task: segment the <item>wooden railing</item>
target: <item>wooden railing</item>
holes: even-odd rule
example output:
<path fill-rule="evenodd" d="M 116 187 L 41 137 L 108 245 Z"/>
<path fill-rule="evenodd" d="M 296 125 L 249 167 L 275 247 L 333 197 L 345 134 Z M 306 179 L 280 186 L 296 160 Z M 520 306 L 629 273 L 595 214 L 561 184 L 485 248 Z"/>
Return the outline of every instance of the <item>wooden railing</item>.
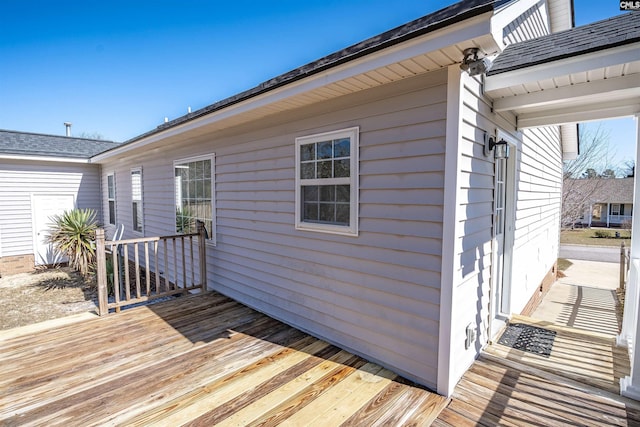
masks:
<path fill-rule="evenodd" d="M 199 227 L 199 232 L 192 234 L 140 238 L 111 241 L 105 240 L 104 229 L 96 230 L 96 248 L 99 315 L 106 315 L 112 308 L 118 313 L 122 307 L 159 298 L 188 293 L 193 290 L 206 291 L 206 237 L 204 227 Z"/>

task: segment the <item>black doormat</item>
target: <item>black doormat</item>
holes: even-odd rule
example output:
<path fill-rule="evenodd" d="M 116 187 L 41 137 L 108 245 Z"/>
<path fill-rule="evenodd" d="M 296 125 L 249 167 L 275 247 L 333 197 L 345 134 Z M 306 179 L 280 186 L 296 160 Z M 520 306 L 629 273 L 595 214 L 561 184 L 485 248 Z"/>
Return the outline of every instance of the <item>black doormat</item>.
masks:
<path fill-rule="evenodd" d="M 516 323 L 514 324 L 509 324 L 506 329 L 498 341 L 498 343 L 509 347 L 543 356 L 549 358 L 557 332 L 525 324 Z"/>

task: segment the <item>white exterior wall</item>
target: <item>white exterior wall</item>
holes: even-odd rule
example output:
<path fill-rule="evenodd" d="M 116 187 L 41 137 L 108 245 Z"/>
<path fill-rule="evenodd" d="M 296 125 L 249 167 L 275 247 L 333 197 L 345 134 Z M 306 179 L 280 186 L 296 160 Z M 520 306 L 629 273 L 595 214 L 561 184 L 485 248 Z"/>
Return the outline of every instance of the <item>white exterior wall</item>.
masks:
<path fill-rule="evenodd" d="M 100 191 L 99 166 L 86 164 L 54 162 L 42 162 L 11 160 L 0 160 L 0 229 L 2 256 L 14 256 L 33 253 L 33 235 L 31 194 L 49 194 L 70 193 L 74 194 L 77 208 L 91 208 L 96 209 L 100 220 Z"/>
<path fill-rule="evenodd" d="M 456 225 L 453 259 L 453 303 L 451 309 L 450 349 L 448 356 L 450 360 L 450 371 L 448 385 L 441 384 L 439 391 L 445 394 L 452 391 L 453 387 L 476 358 L 488 340 L 489 302 L 492 270 L 494 193 L 494 156 L 485 157 L 483 153 L 485 131 L 493 136 L 499 128 L 518 140 L 518 135 L 515 131 L 515 117 L 498 116 L 492 112 L 490 101 L 482 95 L 480 79 L 461 73 L 460 111 L 460 133 L 457 141 L 452 141 L 447 150 L 458 150 L 458 163 L 459 167 L 457 185 L 446 197 L 455 198 L 456 211 L 454 220 Z M 469 348 L 465 349 L 466 328 L 470 323 L 477 331 L 477 339 Z"/>
<path fill-rule="evenodd" d="M 208 276 L 209 287 L 295 326 L 384 365 L 431 388 L 435 388 L 437 375 L 443 200 L 446 97 L 446 73 L 441 71 L 341 98 L 237 128 L 203 136 L 159 149 L 148 147 L 141 152 L 128 152 L 125 159 L 108 160 L 103 166 L 102 180 L 105 191 L 107 173 L 116 172 L 118 222 L 126 224 L 127 235 L 131 236 L 130 168 L 141 166 L 143 171 L 145 235 L 174 234 L 175 206 L 173 191 L 173 159 L 215 153 L 216 186 L 217 246 L 208 246 Z M 359 236 L 354 237 L 295 230 L 294 207 L 295 137 L 360 126 L 360 173 Z M 102 205 L 107 213 L 105 194 Z"/>
<path fill-rule="evenodd" d="M 515 235 L 513 259 L 513 289 L 511 301 L 511 311 L 515 313 L 521 312 L 531 297 L 538 289 L 543 279 L 555 264 L 558 256 L 562 193 L 562 156 L 560 142 L 560 132 L 557 126 L 525 130 L 521 153 L 518 163 Z"/>
<path fill-rule="evenodd" d="M 562 171 L 561 151 L 558 128 L 554 127 L 516 132 L 514 115 L 496 115 L 491 110 L 491 101 L 482 96 L 480 81 L 463 73 L 462 79 L 460 136 L 458 142 L 459 175 L 457 189 L 457 201 L 453 283 L 454 289 L 451 329 L 451 384 L 455 384 L 477 357 L 488 341 L 493 254 L 496 244 L 493 240 L 494 190 L 494 162 L 493 153 L 488 158 L 483 155 L 484 131 L 494 136 L 498 129 L 505 132 L 518 143 L 510 156 L 516 156 L 514 246 L 511 254 L 512 266 L 510 313 L 520 313 L 557 260 L 559 241 Z M 478 338 L 470 348 L 465 349 L 466 327 L 470 324 L 475 328 Z"/>

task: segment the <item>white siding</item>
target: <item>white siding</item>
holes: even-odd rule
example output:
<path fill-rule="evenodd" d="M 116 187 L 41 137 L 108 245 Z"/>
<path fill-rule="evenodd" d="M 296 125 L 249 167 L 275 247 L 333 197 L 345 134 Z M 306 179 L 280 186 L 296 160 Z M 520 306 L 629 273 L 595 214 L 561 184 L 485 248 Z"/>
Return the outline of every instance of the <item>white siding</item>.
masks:
<path fill-rule="evenodd" d="M 483 153 L 483 136 L 485 131 L 492 135 L 499 129 L 508 133 L 519 142 L 518 147 L 510 156 L 516 156 L 515 239 L 512 255 L 511 313 L 520 313 L 557 259 L 561 194 L 562 168 L 559 133 L 556 127 L 531 130 L 520 133 L 515 131 L 515 117 L 509 114 L 499 115 L 492 113 L 490 101 L 481 96 L 480 81 L 463 74 L 464 88 L 462 95 L 463 110 L 460 142 L 460 175 L 457 219 L 460 223 L 454 257 L 458 264 L 454 276 L 455 295 L 453 320 L 451 333 L 453 378 L 460 378 L 487 342 L 492 267 L 494 190 L 494 161 L 492 156 L 486 158 Z M 478 334 L 478 341 L 465 351 L 465 331 L 468 324 L 474 325 Z"/>
<path fill-rule="evenodd" d="M 541 1 L 532 7 L 506 26 L 503 30 L 503 41 L 506 45 L 543 36 L 550 33 L 545 8 L 545 2 Z"/>
<path fill-rule="evenodd" d="M 129 153 L 127 159 L 110 161 L 103 166 L 103 183 L 108 172 L 116 171 L 119 220 L 131 231 L 129 168 L 142 166 L 145 192 L 145 235 L 174 233 L 173 161 L 177 158 L 210 153 L 216 154 L 217 247 L 209 246 L 209 286 L 277 318 L 385 365 L 434 389 L 437 374 L 445 130 L 446 96 L 446 73 L 441 71 L 324 103 L 242 127 L 142 153 Z M 360 126 L 360 173 L 359 236 L 354 237 L 294 230 L 294 150 L 296 137 L 354 126 Z"/>
<path fill-rule="evenodd" d="M 559 129 L 555 126 L 525 130 L 523 142 L 518 164 L 515 234 L 513 257 L 513 291 L 511 301 L 513 313 L 521 312 L 557 259 L 559 247 L 559 234 L 562 193 L 562 155 L 560 145 Z"/>
<path fill-rule="evenodd" d="M 94 165 L 70 163 L 16 161 L 6 161 L 0 161 L 0 234 L 2 238 L 2 256 L 13 256 L 33 253 L 33 240 L 31 194 L 74 193 L 77 207 L 82 208 L 90 208 L 98 210 L 98 218 L 101 219 L 100 212 L 100 196 L 99 165 Z"/>
<path fill-rule="evenodd" d="M 457 193 L 457 206 L 456 219 L 458 223 L 454 256 L 454 297 L 451 333 L 451 376 L 457 381 L 475 359 L 486 342 L 489 316 L 489 290 L 491 282 L 493 206 L 494 188 L 494 168 L 493 157 L 485 157 L 483 153 L 484 132 L 494 135 L 497 128 L 510 132 L 515 129 L 513 116 L 507 119 L 496 115 L 492 112 L 490 102 L 481 95 L 481 86 L 478 79 L 462 73 L 463 87 L 460 101 L 462 105 L 459 145 L 459 164 L 460 172 Z M 465 349 L 466 328 L 469 323 L 477 330 L 478 338 L 469 349 Z"/>

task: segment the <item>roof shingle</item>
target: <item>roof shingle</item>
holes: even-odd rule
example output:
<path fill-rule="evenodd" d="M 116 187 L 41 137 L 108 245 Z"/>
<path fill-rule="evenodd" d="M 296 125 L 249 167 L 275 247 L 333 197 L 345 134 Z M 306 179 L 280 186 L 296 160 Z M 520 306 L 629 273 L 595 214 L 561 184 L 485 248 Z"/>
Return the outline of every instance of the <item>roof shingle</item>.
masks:
<path fill-rule="evenodd" d="M 631 12 L 586 25 L 555 33 L 534 39 L 512 44 L 506 47 L 504 51 L 497 56 L 487 73 L 488 76 L 575 56 L 628 44 L 640 41 L 640 12 Z"/>
<path fill-rule="evenodd" d="M 6 154 L 26 156 L 39 156 L 82 159 L 88 159 L 95 155 L 115 147 L 120 143 L 109 141 L 70 137 L 23 132 L 4 130 L 0 130 L 0 154 Z"/>

